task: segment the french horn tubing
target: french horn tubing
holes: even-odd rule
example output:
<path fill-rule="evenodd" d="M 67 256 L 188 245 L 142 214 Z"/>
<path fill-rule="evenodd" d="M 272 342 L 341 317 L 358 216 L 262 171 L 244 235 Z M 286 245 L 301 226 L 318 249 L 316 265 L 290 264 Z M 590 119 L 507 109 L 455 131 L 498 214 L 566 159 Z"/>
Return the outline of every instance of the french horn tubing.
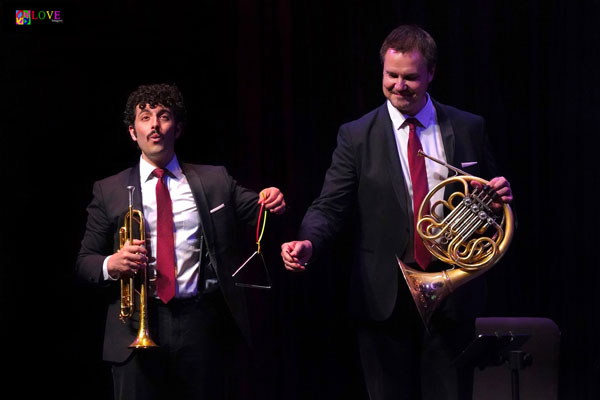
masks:
<path fill-rule="evenodd" d="M 514 233 L 514 219 L 512 210 L 508 204 L 503 204 L 502 214 L 495 213 L 490 207 L 497 195 L 484 179 L 470 175 L 444 162 L 419 151 L 419 155 L 426 157 L 454 171 L 456 175 L 448 178 L 440 183 L 429 192 L 421 204 L 417 217 L 416 230 L 429 252 L 438 259 L 452 267 L 440 272 L 426 272 L 413 269 L 407 266 L 397 257 L 398 263 L 425 326 L 428 330 L 433 313 L 443 300 L 459 287 L 491 269 L 507 251 Z M 426 207 L 436 193 L 451 185 L 457 185 L 462 189 L 449 195 L 447 200 L 441 200 L 431 204 L 429 214 L 424 214 Z M 471 181 L 480 183 L 472 186 Z"/>

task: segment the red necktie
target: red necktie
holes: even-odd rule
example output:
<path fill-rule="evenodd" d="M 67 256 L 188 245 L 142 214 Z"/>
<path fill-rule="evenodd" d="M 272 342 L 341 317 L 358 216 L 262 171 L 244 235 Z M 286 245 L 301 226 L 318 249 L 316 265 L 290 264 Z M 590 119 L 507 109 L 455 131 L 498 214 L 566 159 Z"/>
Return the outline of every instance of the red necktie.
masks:
<path fill-rule="evenodd" d="M 174 242 L 174 228 L 172 204 L 166 181 L 166 171 L 157 167 L 153 172 L 158 179 L 156 186 L 157 216 L 157 246 L 156 263 L 158 274 L 156 281 L 158 297 L 165 303 L 167 303 L 175 296 L 175 271 L 176 273 Z"/>
<path fill-rule="evenodd" d="M 431 260 L 431 255 L 423 243 L 423 241 L 416 231 L 417 220 L 419 209 L 429 190 L 428 187 L 427 175 L 424 157 L 418 155 L 418 151 L 423 149 L 416 131 L 416 125 L 422 126 L 416 118 L 409 118 L 404 122 L 409 125 L 409 137 L 407 151 L 411 181 L 412 182 L 413 196 L 414 244 L 414 256 L 417 263 L 423 270 L 426 270 Z M 423 215 L 429 213 L 429 204 L 425 204 Z"/>

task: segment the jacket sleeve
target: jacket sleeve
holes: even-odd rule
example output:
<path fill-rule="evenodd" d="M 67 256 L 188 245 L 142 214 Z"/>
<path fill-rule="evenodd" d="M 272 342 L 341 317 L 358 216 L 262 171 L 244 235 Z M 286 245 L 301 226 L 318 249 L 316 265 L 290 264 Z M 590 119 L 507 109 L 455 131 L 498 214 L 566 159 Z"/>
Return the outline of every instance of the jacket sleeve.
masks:
<path fill-rule="evenodd" d="M 333 153 L 331 165 L 326 173 L 324 183 L 320 195 L 310 206 L 302 221 L 299 233 L 299 239 L 312 241 L 313 246 L 313 257 L 318 257 L 324 248 L 342 228 L 345 220 L 355 203 L 358 184 L 358 161 L 352 143 L 350 132 L 344 124 L 338 131 L 337 146 Z"/>
<path fill-rule="evenodd" d="M 96 181 L 93 190 L 93 198 L 87 209 L 88 216 L 86 225 L 86 229 L 82 241 L 76 263 L 76 273 L 79 278 L 89 283 L 96 284 L 101 284 L 104 280 L 102 274 L 102 266 L 105 258 L 113 253 L 113 245 L 115 230 L 107 215 L 106 208 L 101 185 Z"/>
<path fill-rule="evenodd" d="M 223 173 L 229 184 L 229 191 L 231 195 L 231 199 L 235 212 L 237 220 L 252 226 L 257 223 L 258 212 L 259 208 L 258 201 L 258 195 L 256 192 L 239 185 L 235 179 L 229 175 L 226 169 L 222 168 Z"/>

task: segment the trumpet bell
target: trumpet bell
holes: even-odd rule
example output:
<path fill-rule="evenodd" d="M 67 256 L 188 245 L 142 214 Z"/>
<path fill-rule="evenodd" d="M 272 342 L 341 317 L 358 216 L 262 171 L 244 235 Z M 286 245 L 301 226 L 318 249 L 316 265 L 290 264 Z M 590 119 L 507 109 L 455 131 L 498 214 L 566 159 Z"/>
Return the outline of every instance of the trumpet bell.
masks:
<path fill-rule="evenodd" d="M 140 289 L 139 293 L 141 301 L 140 300 L 139 315 L 139 326 L 137 335 L 133 342 L 128 346 L 129 348 L 144 349 L 156 347 L 160 347 L 151 339 L 148 324 L 147 295 L 146 296 L 147 285 L 146 269 L 141 269 L 137 275 L 141 275 L 144 284 L 140 285 Z"/>
<path fill-rule="evenodd" d="M 159 347 L 151 338 L 148 329 L 138 330 L 138 334 L 136 338 L 128 347 L 130 348 L 134 348 L 138 349 L 143 348 L 148 348 Z"/>

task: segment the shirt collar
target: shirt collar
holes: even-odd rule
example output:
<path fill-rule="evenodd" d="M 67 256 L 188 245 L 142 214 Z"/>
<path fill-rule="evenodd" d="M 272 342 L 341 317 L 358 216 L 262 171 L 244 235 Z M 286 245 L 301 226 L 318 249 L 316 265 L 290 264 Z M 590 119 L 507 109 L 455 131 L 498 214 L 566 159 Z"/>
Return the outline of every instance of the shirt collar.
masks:
<path fill-rule="evenodd" d="M 427 101 L 425 105 L 413 118 L 415 118 L 420 122 L 422 126 L 426 128 L 430 125 L 435 123 L 435 109 L 432 102 L 431 98 L 427 93 Z M 388 111 L 393 124 L 393 127 L 395 131 L 399 130 L 403 125 L 407 118 L 411 117 L 410 116 L 402 114 L 399 110 L 394 107 L 388 99 L 386 103 L 387 105 Z"/>
<path fill-rule="evenodd" d="M 140 157 L 140 177 L 142 182 L 146 182 L 154 177 L 153 172 L 156 168 L 156 167 L 152 165 L 142 157 Z M 165 169 L 169 171 L 169 176 L 174 179 L 179 180 L 183 177 L 183 173 L 179 163 L 176 154 L 171 161 L 166 165 Z"/>

